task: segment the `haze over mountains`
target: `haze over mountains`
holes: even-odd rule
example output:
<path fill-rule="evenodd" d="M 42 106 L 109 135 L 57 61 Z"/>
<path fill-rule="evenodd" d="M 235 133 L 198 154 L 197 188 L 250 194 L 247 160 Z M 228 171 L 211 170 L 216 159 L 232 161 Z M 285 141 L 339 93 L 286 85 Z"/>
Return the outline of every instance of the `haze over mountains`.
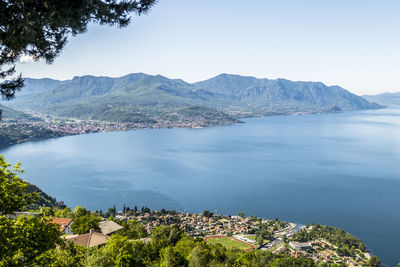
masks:
<path fill-rule="evenodd" d="M 364 95 L 363 97 L 369 101 L 371 101 L 384 105 L 400 105 L 400 92 L 396 92 L 398 93 L 386 93 L 375 95 Z"/>
<path fill-rule="evenodd" d="M 231 116 L 236 118 L 274 114 L 315 113 L 324 113 L 366 109 L 373 109 L 381 107 L 338 86 L 327 86 L 319 82 L 295 82 L 283 79 L 274 80 L 227 74 L 222 74 L 207 80 L 191 84 L 179 79 L 169 79 L 160 75 L 149 75 L 142 73 L 136 73 L 117 78 L 88 76 L 76 77 L 67 81 L 60 81 L 49 79 L 26 79 L 25 86 L 13 101 L 6 103 L 10 107 L 20 110 L 27 110 L 60 116 L 86 119 L 105 120 L 124 122 L 146 122 L 159 119 L 172 120 L 179 116 L 196 116 L 202 113 L 207 113 L 211 116 Z"/>

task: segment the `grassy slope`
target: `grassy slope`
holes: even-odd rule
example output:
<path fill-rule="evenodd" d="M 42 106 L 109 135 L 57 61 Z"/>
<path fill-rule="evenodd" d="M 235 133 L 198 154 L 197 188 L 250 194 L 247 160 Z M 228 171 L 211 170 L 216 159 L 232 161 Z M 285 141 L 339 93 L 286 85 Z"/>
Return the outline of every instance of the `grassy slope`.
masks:
<path fill-rule="evenodd" d="M 220 238 L 211 238 L 207 239 L 207 242 L 213 244 L 220 244 L 225 247 L 227 248 L 244 250 L 249 249 L 252 247 L 250 246 L 237 241 L 230 239 L 232 238 L 226 237 L 222 237 Z"/>

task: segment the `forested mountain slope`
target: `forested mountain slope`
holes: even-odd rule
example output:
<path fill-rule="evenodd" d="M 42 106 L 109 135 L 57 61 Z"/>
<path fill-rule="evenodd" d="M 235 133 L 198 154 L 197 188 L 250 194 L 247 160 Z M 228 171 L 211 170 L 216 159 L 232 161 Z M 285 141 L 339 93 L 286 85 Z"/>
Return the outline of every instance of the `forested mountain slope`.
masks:
<path fill-rule="evenodd" d="M 337 86 L 327 86 L 319 82 L 294 82 L 282 79 L 273 80 L 227 74 L 222 74 L 207 80 L 191 84 L 179 79 L 169 79 L 160 75 L 149 75 L 142 73 L 136 73 L 117 78 L 88 76 L 76 77 L 69 81 L 56 81 L 48 79 L 29 79 L 23 91 L 31 92 L 10 102 L 9 105 L 14 108 L 30 110 L 61 116 L 87 119 L 136 122 L 148 122 L 161 119 L 169 120 L 176 117 L 181 109 L 194 106 L 206 108 L 209 112 L 221 115 L 218 111 L 241 118 L 240 117 L 277 113 L 282 114 L 291 114 L 299 112 L 308 113 L 320 113 L 379 108 L 380 106 Z"/>

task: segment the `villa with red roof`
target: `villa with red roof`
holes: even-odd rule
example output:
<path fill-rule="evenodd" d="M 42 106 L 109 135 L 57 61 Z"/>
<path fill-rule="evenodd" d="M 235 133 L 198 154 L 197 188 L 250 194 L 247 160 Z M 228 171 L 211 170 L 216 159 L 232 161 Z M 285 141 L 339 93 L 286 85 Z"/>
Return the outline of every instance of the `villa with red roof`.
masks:
<path fill-rule="evenodd" d="M 53 218 L 51 222 L 52 223 L 58 224 L 60 226 L 60 230 L 65 234 L 73 234 L 71 230 L 71 225 L 73 220 L 69 218 Z"/>

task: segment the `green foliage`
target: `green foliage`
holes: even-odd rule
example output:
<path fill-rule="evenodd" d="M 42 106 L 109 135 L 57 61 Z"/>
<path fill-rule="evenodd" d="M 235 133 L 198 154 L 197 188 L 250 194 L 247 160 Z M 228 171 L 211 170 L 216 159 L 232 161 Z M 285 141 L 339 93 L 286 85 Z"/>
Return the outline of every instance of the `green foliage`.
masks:
<path fill-rule="evenodd" d="M 305 242 L 322 238 L 335 245 L 339 247 L 337 250 L 339 255 L 344 256 L 354 256 L 357 249 L 365 253 L 366 248 L 362 241 L 341 229 L 334 227 L 323 225 L 313 224 L 311 230 L 302 229 L 304 230 L 298 232 L 291 237 L 291 240 L 302 242 Z"/>
<path fill-rule="evenodd" d="M 146 246 L 145 244 L 139 241 L 130 240 L 126 237 L 118 235 L 113 235 L 107 243 L 105 247 L 99 248 L 91 248 L 85 261 L 86 266 L 145 266 L 146 261 L 151 261 L 148 257 Z"/>
<path fill-rule="evenodd" d="M 60 218 L 70 218 L 72 219 L 74 215 L 70 208 L 68 207 L 66 207 L 66 208 L 58 210 L 55 213 L 55 217 Z"/>
<path fill-rule="evenodd" d="M 161 252 L 160 266 L 166 266 L 164 267 L 173 266 L 185 266 L 187 263 L 186 259 L 173 247 L 169 246 L 167 247 L 162 249 Z"/>
<path fill-rule="evenodd" d="M 39 257 L 36 261 L 38 265 L 45 266 L 66 266 L 64 267 L 73 266 L 83 266 L 84 261 L 86 258 L 88 249 L 85 247 L 76 245 L 71 242 L 61 242 L 58 248 L 48 250 Z"/>
<path fill-rule="evenodd" d="M 171 245 L 175 245 L 183 236 L 184 234 L 182 230 L 179 226 L 175 225 L 173 226 L 160 226 L 153 230 L 153 231 L 150 235 L 153 241 L 153 242 L 164 243 Z"/>
<path fill-rule="evenodd" d="M 48 219 L 42 217 L 24 216 L 20 216 L 16 219 L 11 219 L 1 215 L 0 220 L 0 255 L 2 255 L 0 262 L 0 266 L 15 266 L 32 265 L 36 264 L 42 253 L 55 248 L 56 244 L 60 244 L 63 242 L 60 238 L 61 233 L 57 225 L 48 223 Z"/>
<path fill-rule="evenodd" d="M 188 259 L 192 250 L 197 244 L 199 241 L 189 236 L 185 235 L 176 243 L 175 248 L 181 255 L 183 257 L 186 259 Z"/>
<path fill-rule="evenodd" d="M 107 244 L 105 249 L 111 252 L 111 255 L 113 255 L 113 261 L 115 265 L 122 266 L 139 266 L 144 265 L 145 258 L 143 253 L 144 243 L 136 241 L 129 241 L 127 237 L 117 235 L 113 235 Z M 142 255 L 142 257 L 139 256 Z"/>
<path fill-rule="evenodd" d="M 127 237 L 130 239 L 138 239 L 142 238 L 147 237 L 148 234 L 143 224 L 138 222 L 134 220 L 123 221 L 122 226 L 125 228 L 120 230 L 120 235 L 122 235 Z"/>
<path fill-rule="evenodd" d="M 93 247 L 88 250 L 88 254 L 84 261 L 84 265 L 86 266 L 93 267 L 104 267 L 113 266 L 115 265 L 114 260 L 113 252 L 104 248 Z"/>
<path fill-rule="evenodd" d="M 284 267 L 289 266 L 315 266 L 314 262 L 310 259 L 301 257 L 296 259 L 297 258 L 292 258 L 286 255 L 274 255 L 269 252 L 260 251 L 256 251 L 246 252 L 241 254 L 236 260 L 235 265 L 238 266 L 275 266 L 280 266 Z"/>
<path fill-rule="evenodd" d="M 87 233 L 92 229 L 96 231 L 100 231 L 99 224 L 101 220 L 100 217 L 99 217 L 95 215 L 87 214 L 86 215 L 82 215 L 78 217 L 74 217 L 74 219 L 71 226 L 71 229 L 74 234 L 83 234 Z"/>
<path fill-rule="evenodd" d="M 211 238 L 207 240 L 207 243 L 212 244 L 221 244 L 222 246 L 232 250 L 237 249 L 242 250 L 246 250 L 251 248 L 252 247 L 248 245 L 237 241 L 228 237 L 223 237 L 219 238 Z"/>
<path fill-rule="evenodd" d="M 38 197 L 37 193 L 28 193 L 28 184 L 24 181 L 20 179 L 17 175 L 23 172 L 21 168 L 19 163 L 15 165 L 13 169 L 10 169 L 11 164 L 7 163 L 4 157 L 0 154 L 0 213 L 6 214 L 10 214 L 34 202 Z"/>
<path fill-rule="evenodd" d="M 81 206 L 76 206 L 73 213 L 73 218 L 76 219 L 80 217 L 85 215 L 89 215 L 90 213 L 90 211 L 89 211 L 85 208 Z"/>
<path fill-rule="evenodd" d="M 256 231 L 256 240 L 258 245 L 261 246 L 263 245 L 265 241 L 267 241 L 272 240 L 273 236 L 271 232 L 268 229 L 268 225 L 266 224 L 260 224 L 260 226 L 259 230 Z"/>
<path fill-rule="evenodd" d="M 52 208 L 48 207 L 44 207 L 40 208 L 40 213 L 43 215 L 48 217 L 49 216 L 54 216 L 54 212 Z"/>
<path fill-rule="evenodd" d="M 115 217 L 116 213 L 116 209 L 114 204 L 114 207 L 108 208 L 107 213 L 106 211 L 106 215 L 107 217 L 111 216 Z"/>
<path fill-rule="evenodd" d="M 379 267 L 381 263 L 381 260 L 378 258 L 380 257 L 378 257 L 374 255 L 375 256 L 370 256 L 372 257 L 368 260 L 367 265 L 373 267 Z"/>
<path fill-rule="evenodd" d="M 55 248 L 56 244 L 61 242 L 60 237 L 61 233 L 58 226 L 48 223 L 49 220 L 45 217 L 20 216 L 15 219 L 10 218 L 7 215 L 19 210 L 32 203 L 36 200 L 38 196 L 36 192 L 28 193 L 28 184 L 20 179 L 16 174 L 23 173 L 18 163 L 11 171 L 10 166 L 0 154 L 0 212 L 3 216 L 0 216 L 0 266 L 30 265 L 35 263 L 40 255 L 50 249 Z"/>
<path fill-rule="evenodd" d="M 203 212 L 203 216 L 206 217 L 212 217 L 214 214 L 208 210 L 204 210 Z"/>
<path fill-rule="evenodd" d="M 212 259 L 212 255 L 210 250 L 210 246 L 205 244 L 206 243 L 199 243 L 191 252 L 189 258 L 189 266 L 193 267 L 202 266 L 208 266 Z"/>

